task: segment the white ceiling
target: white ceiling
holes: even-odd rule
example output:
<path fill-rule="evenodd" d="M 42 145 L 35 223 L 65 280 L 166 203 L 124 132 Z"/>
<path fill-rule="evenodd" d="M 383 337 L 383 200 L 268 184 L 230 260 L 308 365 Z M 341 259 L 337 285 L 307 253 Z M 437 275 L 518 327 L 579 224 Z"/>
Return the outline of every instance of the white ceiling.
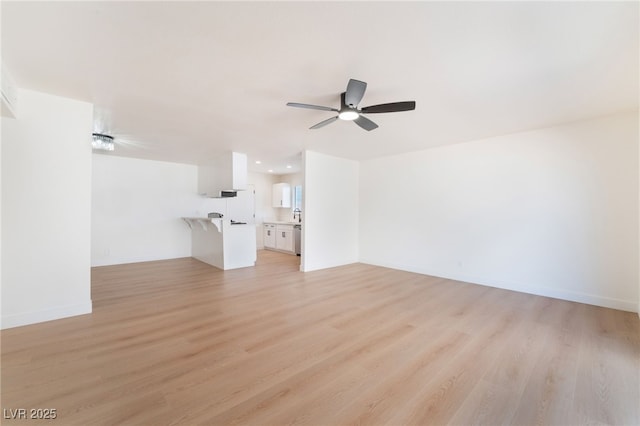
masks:
<path fill-rule="evenodd" d="M 353 159 L 363 159 L 499 135 L 638 108 L 639 42 L 638 2 L 494 2 L 15 2 L 1 1 L 2 59 L 20 87 L 92 102 L 96 107 L 96 130 L 110 132 L 118 138 L 117 155 L 196 164 L 229 149 L 249 154 L 251 170 L 284 173 L 299 169 L 299 153 L 306 149 Z M 339 121 L 315 131 L 307 128 L 333 115 L 329 112 L 285 107 L 287 101 L 336 107 L 350 77 L 366 81 L 369 85 L 361 106 L 415 99 L 416 111 L 367 116 L 381 126 L 369 133 L 352 123 Z"/>

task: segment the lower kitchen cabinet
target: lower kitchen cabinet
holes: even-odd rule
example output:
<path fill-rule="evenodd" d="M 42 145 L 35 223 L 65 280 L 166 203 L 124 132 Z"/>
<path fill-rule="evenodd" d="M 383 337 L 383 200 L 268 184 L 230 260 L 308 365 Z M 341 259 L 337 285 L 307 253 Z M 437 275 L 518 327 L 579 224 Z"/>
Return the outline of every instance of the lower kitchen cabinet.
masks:
<path fill-rule="evenodd" d="M 276 249 L 279 250 L 293 253 L 294 249 L 293 226 L 291 225 L 276 225 Z"/>
<path fill-rule="evenodd" d="M 264 223 L 264 244 L 265 248 L 276 249 L 276 225 L 272 224 Z"/>
<path fill-rule="evenodd" d="M 295 246 L 293 225 L 287 224 L 264 223 L 264 232 L 263 239 L 265 248 L 293 254 L 295 254 Z"/>

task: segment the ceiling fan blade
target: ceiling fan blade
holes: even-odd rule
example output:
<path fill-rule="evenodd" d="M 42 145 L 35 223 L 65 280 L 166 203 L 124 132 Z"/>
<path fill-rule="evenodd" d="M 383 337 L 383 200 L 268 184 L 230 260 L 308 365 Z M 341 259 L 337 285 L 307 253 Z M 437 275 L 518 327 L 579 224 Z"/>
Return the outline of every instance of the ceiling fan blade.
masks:
<path fill-rule="evenodd" d="M 327 111 L 331 111 L 338 112 L 338 110 L 337 109 L 323 106 L 311 105 L 309 104 L 297 103 L 290 102 L 286 104 L 288 106 L 302 108 L 320 110 Z"/>
<path fill-rule="evenodd" d="M 416 101 L 407 101 L 405 102 L 398 102 L 383 104 L 375 105 L 361 108 L 361 113 L 378 113 L 397 112 L 415 110 Z"/>
<path fill-rule="evenodd" d="M 354 79 L 350 79 L 347 86 L 345 100 L 346 105 L 353 107 L 357 107 L 364 95 L 367 85 L 367 83 Z"/>
<path fill-rule="evenodd" d="M 337 120 L 339 116 L 335 116 L 321 122 L 309 128 L 312 129 L 317 129 L 325 126 Z"/>
<path fill-rule="evenodd" d="M 362 128 L 368 131 L 374 130 L 374 129 L 378 128 L 378 125 L 364 116 L 359 116 L 358 118 L 354 120 L 355 123 Z"/>

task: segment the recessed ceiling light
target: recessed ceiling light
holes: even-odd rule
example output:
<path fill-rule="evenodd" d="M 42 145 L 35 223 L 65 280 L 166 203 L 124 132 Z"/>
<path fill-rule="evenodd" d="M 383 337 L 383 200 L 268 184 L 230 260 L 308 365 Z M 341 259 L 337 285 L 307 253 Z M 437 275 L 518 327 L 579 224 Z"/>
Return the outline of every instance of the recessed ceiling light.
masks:
<path fill-rule="evenodd" d="M 286 167 L 287 169 L 291 169 L 293 167 L 291 165 L 287 165 Z"/>
<path fill-rule="evenodd" d="M 260 164 L 263 163 L 259 160 L 256 160 L 255 163 L 256 164 Z"/>
<path fill-rule="evenodd" d="M 269 173 L 273 173 L 273 170 L 271 169 L 268 170 Z"/>

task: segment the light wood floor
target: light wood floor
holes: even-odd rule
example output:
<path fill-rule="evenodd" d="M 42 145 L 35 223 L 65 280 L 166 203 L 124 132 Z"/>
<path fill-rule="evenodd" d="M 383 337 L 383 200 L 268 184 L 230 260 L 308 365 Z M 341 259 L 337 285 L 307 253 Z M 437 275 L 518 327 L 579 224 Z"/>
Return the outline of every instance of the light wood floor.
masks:
<path fill-rule="evenodd" d="M 96 268 L 92 271 L 94 314 L 2 331 L 2 409 L 56 408 L 58 425 L 129 424 L 253 424 L 264 425 L 299 424 L 322 425 L 355 424 L 427 425 L 452 424 L 582 425 L 589 424 L 639 425 L 640 321 L 635 314 L 518 293 L 360 264 L 301 274 L 297 257 L 262 251 L 257 267 L 223 272 L 191 258 Z M 44 423 L 28 419 L 30 425 Z"/>

